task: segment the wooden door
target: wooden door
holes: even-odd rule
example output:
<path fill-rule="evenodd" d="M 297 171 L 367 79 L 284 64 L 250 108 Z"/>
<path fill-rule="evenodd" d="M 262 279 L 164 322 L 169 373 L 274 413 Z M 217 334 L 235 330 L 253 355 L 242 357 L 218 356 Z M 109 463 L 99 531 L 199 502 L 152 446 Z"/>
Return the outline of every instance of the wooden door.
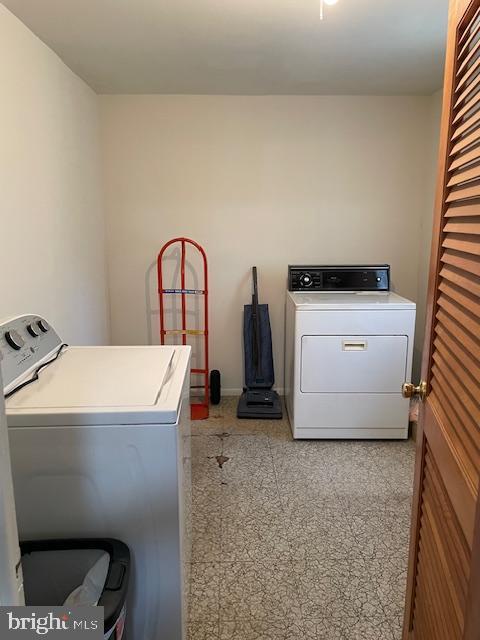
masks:
<path fill-rule="evenodd" d="M 427 335 L 424 349 L 422 373 L 427 385 L 427 396 L 422 407 L 418 437 L 414 503 L 404 633 L 404 640 L 480 640 L 480 513 L 478 496 L 480 469 L 480 0 L 451 0 L 450 11 L 436 204 L 428 298 Z"/>

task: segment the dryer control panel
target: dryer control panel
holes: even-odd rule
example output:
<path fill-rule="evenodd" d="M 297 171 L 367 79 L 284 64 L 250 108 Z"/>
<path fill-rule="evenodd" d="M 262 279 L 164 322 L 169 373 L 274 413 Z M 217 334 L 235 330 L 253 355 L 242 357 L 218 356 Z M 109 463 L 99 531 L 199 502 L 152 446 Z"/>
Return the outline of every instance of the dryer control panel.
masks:
<path fill-rule="evenodd" d="M 386 292 L 390 291 L 390 265 L 315 266 L 288 266 L 288 287 L 290 291 L 331 292 L 343 292 L 371 291 Z"/>
<path fill-rule="evenodd" d="M 62 342 L 58 335 L 45 319 L 37 315 L 28 314 L 9 319 L 0 323 L 0 364 L 3 376 L 4 392 L 8 392 L 13 383 L 33 370 L 59 348 Z"/>

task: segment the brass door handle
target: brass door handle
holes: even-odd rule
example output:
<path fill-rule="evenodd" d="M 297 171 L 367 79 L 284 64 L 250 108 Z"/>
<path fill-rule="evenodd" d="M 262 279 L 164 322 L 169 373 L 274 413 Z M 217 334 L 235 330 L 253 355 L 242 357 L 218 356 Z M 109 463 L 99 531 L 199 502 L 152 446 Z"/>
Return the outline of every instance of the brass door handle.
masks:
<path fill-rule="evenodd" d="M 426 381 L 422 380 L 418 386 L 411 383 L 404 383 L 402 386 L 402 394 L 404 398 L 410 398 L 418 396 L 422 402 L 427 398 L 428 386 Z"/>

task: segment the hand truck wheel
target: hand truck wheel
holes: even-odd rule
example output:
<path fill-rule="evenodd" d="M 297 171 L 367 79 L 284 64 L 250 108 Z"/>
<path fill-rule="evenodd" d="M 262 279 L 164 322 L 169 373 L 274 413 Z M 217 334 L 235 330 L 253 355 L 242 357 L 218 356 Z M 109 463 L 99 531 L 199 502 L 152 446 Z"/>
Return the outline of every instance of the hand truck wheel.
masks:
<path fill-rule="evenodd" d="M 216 370 L 212 370 L 210 374 L 210 399 L 212 405 L 219 405 L 221 398 L 221 378 L 220 371 Z"/>

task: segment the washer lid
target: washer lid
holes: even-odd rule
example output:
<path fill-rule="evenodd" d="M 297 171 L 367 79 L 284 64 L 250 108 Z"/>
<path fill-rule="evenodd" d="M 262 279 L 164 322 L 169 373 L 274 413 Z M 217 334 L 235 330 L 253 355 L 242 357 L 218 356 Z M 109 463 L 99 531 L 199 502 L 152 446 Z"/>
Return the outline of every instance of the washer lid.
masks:
<path fill-rule="evenodd" d="M 174 354 L 174 347 L 166 347 L 161 349 L 136 347 L 74 347 L 65 351 L 59 359 L 40 372 L 38 380 L 17 393 L 8 401 L 8 408 L 67 408 L 104 407 L 151 406 L 155 404 Z"/>
<path fill-rule="evenodd" d="M 7 409 L 10 426 L 30 425 L 67 424 L 103 424 L 149 422 L 175 422 L 190 353 L 189 347 L 153 346 L 135 347 L 70 347 L 55 361 L 40 372 L 38 380 L 27 386 L 7 400 Z"/>
<path fill-rule="evenodd" d="M 375 310 L 416 309 L 415 303 L 392 292 L 349 292 L 341 293 L 313 292 L 309 293 L 287 292 L 293 301 L 298 311 L 333 310 L 349 310 L 353 309 L 360 310 Z"/>

